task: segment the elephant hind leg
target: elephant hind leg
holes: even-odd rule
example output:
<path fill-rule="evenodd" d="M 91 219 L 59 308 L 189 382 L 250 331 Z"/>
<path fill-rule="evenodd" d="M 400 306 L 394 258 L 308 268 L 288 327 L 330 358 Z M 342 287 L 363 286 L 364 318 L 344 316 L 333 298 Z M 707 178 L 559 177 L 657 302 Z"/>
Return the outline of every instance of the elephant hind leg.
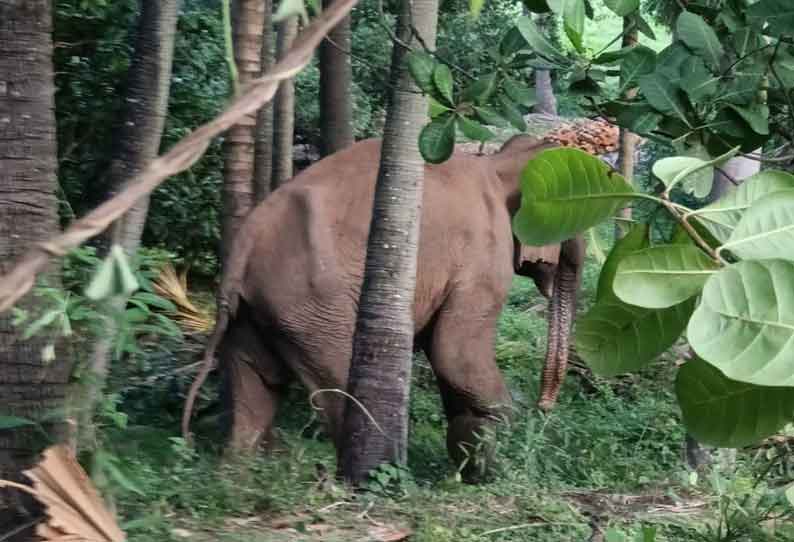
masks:
<path fill-rule="evenodd" d="M 268 349 L 260 340 L 261 334 L 249 320 L 237 319 L 224 341 L 221 351 L 223 384 L 222 389 L 222 399 L 224 414 L 222 418 L 223 428 L 227 434 L 227 450 L 232 453 L 252 453 L 264 442 L 270 438 L 270 433 L 279 402 L 290 379 L 290 374 L 281 360 Z"/>

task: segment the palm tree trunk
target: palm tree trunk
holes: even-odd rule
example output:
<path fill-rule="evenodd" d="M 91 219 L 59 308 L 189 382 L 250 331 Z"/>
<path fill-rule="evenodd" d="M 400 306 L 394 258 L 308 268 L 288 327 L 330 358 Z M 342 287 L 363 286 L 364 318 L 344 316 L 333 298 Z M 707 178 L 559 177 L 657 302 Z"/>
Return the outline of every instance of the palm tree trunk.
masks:
<path fill-rule="evenodd" d="M 255 142 L 257 113 L 245 117 L 239 123 L 228 130 L 224 144 L 225 163 L 224 170 L 221 258 L 225 263 L 237 230 L 255 202 L 254 171 Z M 234 49 L 234 57 L 238 72 L 239 82 L 242 86 L 260 75 L 265 6 L 263 0 L 235 0 L 232 9 L 232 26 Z"/>
<path fill-rule="evenodd" d="M 265 199 L 271 193 L 273 174 L 273 125 L 274 117 L 273 104 L 270 102 L 259 110 L 257 118 L 255 153 L 254 179 L 255 197 L 257 203 Z M 274 63 L 272 11 L 273 9 L 272 0 L 263 0 L 264 16 L 264 23 L 262 35 L 261 64 L 261 73 L 267 72 Z"/>
<path fill-rule="evenodd" d="M 0 275 L 8 272 L 18 256 L 33 243 L 49 238 L 58 230 L 56 187 L 57 153 L 54 108 L 54 76 L 52 60 L 52 8 L 49 0 L 7 0 L 0 3 Z M 55 349 L 56 360 L 46 360 L 43 351 L 56 340 L 45 332 L 23 341 L 18 329 L 11 325 L 11 314 L 1 314 L 0 319 L 0 414 L 35 420 L 43 413 L 60 411 L 65 405 L 71 364 L 60 348 Z M 20 471 L 29 467 L 40 449 L 41 433 L 31 426 L 0 430 L 0 478 L 20 480 Z M 34 520 L 36 512 L 26 506 L 20 493 L 9 490 L 0 490 L 0 535 Z M 63 435 L 63 425 L 46 426 L 44 431 L 56 439 Z M 16 307 L 38 312 L 42 309 L 28 297 Z M 56 287 L 59 283 L 56 273 L 48 277 L 48 284 Z M 27 531 L 17 534 L 24 539 L 31 534 Z"/>
<path fill-rule="evenodd" d="M 129 69 L 123 101 L 123 109 L 114 132 L 114 142 L 109 174 L 111 196 L 116 194 L 128 180 L 141 172 L 158 154 L 166 117 L 170 87 L 179 0 L 140 0 L 141 11 L 134 43 L 134 55 Z M 122 245 L 128 253 L 134 253 L 138 248 L 145 223 L 149 201 L 146 197 L 114 224 L 113 241 Z"/>
<path fill-rule="evenodd" d="M 274 156 L 273 187 L 276 188 L 293 177 L 294 100 L 294 82 L 290 80 L 281 82 L 274 101 Z M 277 58 L 281 58 L 288 51 L 297 35 L 297 17 L 291 17 L 281 23 L 277 38 Z"/>
<path fill-rule="evenodd" d="M 420 128 L 427 120 L 427 103 L 421 95 L 410 91 L 416 88 L 405 66 L 405 48 L 394 46 L 391 67 L 391 100 L 388 108 L 368 242 L 363 285 L 360 297 L 348 386 L 348 390 L 378 423 L 383 432 L 376 429 L 364 411 L 352 402 L 348 401 L 343 428 L 339 462 L 340 472 L 349 483 L 358 484 L 365 480 L 370 470 L 385 462 L 405 463 L 408 425 L 408 407 L 414 328 L 413 311 L 424 167 L 417 145 Z M 403 42 L 416 43 L 409 26 L 411 20 L 428 47 L 435 47 L 438 0 L 403 0 L 397 31 Z"/>
<path fill-rule="evenodd" d="M 353 144 L 354 140 L 352 124 L 352 68 L 349 55 L 350 47 L 350 17 L 347 17 L 335 27 L 321 44 L 319 50 L 320 72 L 320 126 L 322 141 L 321 151 L 324 156 L 332 154 Z M 326 9 L 333 1 L 323 0 L 323 4 Z"/>
<path fill-rule="evenodd" d="M 134 55 L 128 72 L 122 110 L 116 126 L 109 175 L 111 197 L 120 191 L 128 180 L 139 174 L 158 154 L 167 112 L 177 23 L 180 0 L 141 0 L 138 26 L 134 41 Z M 83 393 L 79 427 L 81 444 L 93 449 L 95 443 L 94 412 L 108 374 L 116 327 L 109 317 L 107 331 L 94 345 L 90 365 L 91 376 Z M 140 201 L 112 226 L 111 243 L 120 245 L 132 256 L 139 247 L 146 219 L 149 202 L 148 196 Z M 126 298 L 112 301 L 110 312 L 119 313 L 124 309 Z"/>
<path fill-rule="evenodd" d="M 617 163 L 617 168 L 621 174 L 629 184 L 633 184 L 636 151 L 638 136 L 625 128 L 621 127 L 619 133 L 619 151 Z M 630 30 L 631 20 L 625 17 L 623 23 L 624 32 L 622 43 L 622 47 L 630 47 L 638 43 L 638 33 L 636 29 Z M 631 207 L 625 207 L 618 212 L 618 218 L 631 219 L 632 215 L 632 211 Z M 637 89 L 633 88 L 626 91 L 623 96 L 627 99 L 631 99 L 637 94 Z M 623 236 L 624 232 L 619 223 L 615 226 L 615 238 L 617 239 Z"/>

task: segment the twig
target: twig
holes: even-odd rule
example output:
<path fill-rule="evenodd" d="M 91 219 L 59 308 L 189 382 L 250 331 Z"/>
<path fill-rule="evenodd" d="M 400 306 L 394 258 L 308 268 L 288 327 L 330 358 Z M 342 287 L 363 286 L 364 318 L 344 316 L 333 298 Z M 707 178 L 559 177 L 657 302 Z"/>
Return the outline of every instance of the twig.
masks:
<path fill-rule="evenodd" d="M 24 253 L 10 272 L 0 278 L 0 313 L 7 311 L 32 288 L 37 275 L 43 271 L 52 258 L 60 257 L 100 233 L 168 178 L 185 170 L 201 158 L 212 140 L 248 115 L 252 114 L 272 99 L 281 81 L 292 78 L 312 60 L 314 50 L 324 36 L 344 18 L 358 0 L 336 0 L 333 5 L 304 30 L 288 53 L 269 73 L 246 84 L 225 111 L 184 138 L 167 153 L 151 162 L 140 174 L 131 179 L 118 194 L 72 224 L 63 232 L 47 241 L 38 243 Z"/>
<path fill-rule="evenodd" d="M 499 528 L 483 532 L 480 536 L 485 536 L 499 533 L 524 529 L 528 528 L 548 526 L 575 526 L 580 525 L 579 523 L 567 522 L 534 522 Z"/>
<path fill-rule="evenodd" d="M 794 103 L 792 103 L 791 90 L 785 86 L 774 65 L 782 40 L 778 40 L 776 44 L 768 65 L 771 72 L 775 78 L 786 98 L 788 107 L 787 111 L 792 124 L 792 129 L 794 129 Z"/>
<path fill-rule="evenodd" d="M 721 167 L 715 167 L 716 172 L 717 171 L 731 182 L 734 186 L 738 186 L 740 184 L 738 180 Z"/>

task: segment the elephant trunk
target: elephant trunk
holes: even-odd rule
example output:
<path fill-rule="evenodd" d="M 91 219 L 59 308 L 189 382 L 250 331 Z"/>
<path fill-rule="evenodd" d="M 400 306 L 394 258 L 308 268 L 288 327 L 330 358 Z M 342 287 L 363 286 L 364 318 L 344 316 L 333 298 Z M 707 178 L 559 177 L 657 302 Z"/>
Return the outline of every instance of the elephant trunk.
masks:
<path fill-rule="evenodd" d="M 540 396 L 537 407 L 546 412 L 550 411 L 556 403 L 567 369 L 571 328 L 576 309 L 577 292 L 581 281 L 581 270 L 584 257 L 584 242 L 582 237 L 563 242 L 554 283 L 553 294 L 550 298 L 548 316 L 548 333 L 547 352 L 542 375 Z"/>

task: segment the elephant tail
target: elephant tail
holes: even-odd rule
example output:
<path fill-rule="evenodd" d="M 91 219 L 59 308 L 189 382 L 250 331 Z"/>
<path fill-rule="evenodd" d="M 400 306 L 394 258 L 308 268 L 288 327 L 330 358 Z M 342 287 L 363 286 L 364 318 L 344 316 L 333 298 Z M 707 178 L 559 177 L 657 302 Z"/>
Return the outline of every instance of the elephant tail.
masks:
<path fill-rule="evenodd" d="M 214 368 L 215 353 L 227 330 L 231 314 L 233 311 L 227 298 L 219 296 L 218 312 L 214 329 L 205 348 L 204 354 L 199 371 L 188 392 L 184 406 L 181 426 L 182 430 L 182 436 L 186 441 L 190 441 L 191 437 L 189 428 L 196 399 L 199 391 L 209 374 Z"/>

